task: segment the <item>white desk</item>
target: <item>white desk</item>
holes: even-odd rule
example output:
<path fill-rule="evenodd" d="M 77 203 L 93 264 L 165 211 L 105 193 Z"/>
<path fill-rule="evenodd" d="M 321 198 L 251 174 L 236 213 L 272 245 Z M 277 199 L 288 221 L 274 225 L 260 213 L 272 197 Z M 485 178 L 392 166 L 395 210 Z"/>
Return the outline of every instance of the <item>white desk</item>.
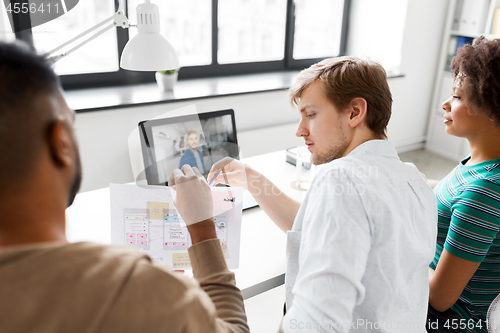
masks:
<path fill-rule="evenodd" d="M 277 227 L 263 211 L 259 206 L 243 212 L 241 234 L 240 268 L 235 270 L 237 286 L 241 289 L 245 299 L 262 293 L 284 283 L 284 277 L 286 261 L 286 234 Z M 78 194 L 73 205 L 66 210 L 66 234 L 69 242 L 90 241 L 105 244 L 111 244 L 110 207 L 110 195 L 109 188 L 101 189 Z M 243 161 L 257 169 L 272 181 L 286 194 L 299 201 L 303 200 L 305 192 L 293 189 L 290 184 L 295 178 L 295 167 L 285 162 L 285 150 L 244 159 Z"/>

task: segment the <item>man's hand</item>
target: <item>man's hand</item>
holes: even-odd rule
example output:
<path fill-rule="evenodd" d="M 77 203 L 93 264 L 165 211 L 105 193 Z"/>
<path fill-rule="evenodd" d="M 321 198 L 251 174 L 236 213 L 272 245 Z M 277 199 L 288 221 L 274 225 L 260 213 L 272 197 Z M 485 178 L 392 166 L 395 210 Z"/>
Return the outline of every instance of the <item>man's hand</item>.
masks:
<path fill-rule="evenodd" d="M 217 173 L 217 172 L 221 171 L 218 176 L 217 176 L 213 185 L 219 184 L 225 184 L 230 186 L 241 187 L 248 189 L 247 169 L 250 169 L 250 167 L 239 161 L 230 157 L 226 157 L 213 165 L 207 178 L 210 182 Z"/>
<path fill-rule="evenodd" d="M 270 180 L 253 168 L 239 161 L 229 157 L 227 157 L 214 164 L 207 178 L 210 182 L 216 174 L 221 171 L 214 181 L 215 184 L 220 183 L 232 186 L 242 187 L 247 189 L 265 212 L 276 224 L 281 229 L 286 232 L 291 229 L 300 206 L 300 203 L 290 198 L 276 187 Z"/>
<path fill-rule="evenodd" d="M 190 233 L 193 244 L 208 239 L 217 238 L 215 228 L 213 217 L 213 201 L 210 188 L 203 176 L 196 167 L 192 168 L 188 165 L 184 165 L 181 170 L 177 169 L 174 170 L 169 180 L 169 184 L 176 192 L 176 197 L 174 204 L 177 210 L 185 222 Z"/>

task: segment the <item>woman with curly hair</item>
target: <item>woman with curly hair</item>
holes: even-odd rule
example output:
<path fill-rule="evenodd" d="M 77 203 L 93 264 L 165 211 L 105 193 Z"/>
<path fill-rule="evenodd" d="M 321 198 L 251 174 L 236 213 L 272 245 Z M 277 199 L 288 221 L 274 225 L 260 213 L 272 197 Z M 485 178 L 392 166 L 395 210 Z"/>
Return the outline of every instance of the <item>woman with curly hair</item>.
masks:
<path fill-rule="evenodd" d="M 448 134 L 466 138 L 470 146 L 471 155 L 463 160 L 454 170 L 434 187 L 438 208 L 438 233 L 435 257 L 429 268 L 429 301 L 428 332 L 444 332 L 448 331 L 469 332 L 487 332 L 486 315 L 489 306 L 500 291 L 500 91 L 500 39 L 490 40 L 481 37 L 472 45 L 466 45 L 459 49 L 452 62 L 452 71 L 454 81 L 452 97 L 443 103 L 445 129 Z M 435 330 L 438 320 L 440 328 Z"/>

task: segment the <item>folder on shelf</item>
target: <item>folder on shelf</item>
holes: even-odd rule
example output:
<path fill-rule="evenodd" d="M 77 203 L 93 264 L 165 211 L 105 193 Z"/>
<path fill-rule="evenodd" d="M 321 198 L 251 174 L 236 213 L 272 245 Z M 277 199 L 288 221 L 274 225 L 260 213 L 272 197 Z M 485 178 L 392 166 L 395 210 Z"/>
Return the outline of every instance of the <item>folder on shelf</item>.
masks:
<path fill-rule="evenodd" d="M 484 33 L 485 29 L 485 25 L 489 7 L 490 0 L 463 0 L 461 11 L 459 26 L 459 31 L 463 33 L 472 34 L 477 34 Z"/>
<path fill-rule="evenodd" d="M 472 44 L 473 40 L 473 38 L 471 37 L 457 36 L 457 40 L 456 49 L 454 55 L 456 55 L 456 51 L 461 47 L 466 44 Z"/>
<path fill-rule="evenodd" d="M 494 35 L 500 36 L 500 8 L 496 8 L 494 12 L 493 22 L 492 27 L 492 32 L 490 32 Z"/>
<path fill-rule="evenodd" d="M 450 72 L 451 70 L 451 62 L 456 52 L 457 40 L 457 36 L 450 36 L 448 48 L 446 56 L 445 72 L 446 71 Z"/>
<path fill-rule="evenodd" d="M 464 45 L 467 44 L 472 44 L 473 40 L 473 38 L 471 37 L 459 36 L 451 36 L 449 41 L 448 52 L 447 50 L 446 61 L 445 70 L 449 72 L 451 69 L 451 63 L 452 59 L 456 54 L 458 49 Z"/>
<path fill-rule="evenodd" d="M 461 11 L 462 13 L 463 4 L 463 0 L 457 0 L 456 3 L 455 11 L 454 13 L 452 25 L 451 29 L 457 31 L 460 29 Z"/>

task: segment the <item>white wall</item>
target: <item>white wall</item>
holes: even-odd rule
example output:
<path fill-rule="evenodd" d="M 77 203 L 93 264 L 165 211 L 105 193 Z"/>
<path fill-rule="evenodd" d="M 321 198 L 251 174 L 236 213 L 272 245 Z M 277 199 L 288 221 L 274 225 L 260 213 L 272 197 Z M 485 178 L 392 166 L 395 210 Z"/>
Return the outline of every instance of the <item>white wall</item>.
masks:
<path fill-rule="evenodd" d="M 408 12 L 403 41 L 401 71 L 405 74 L 405 78 L 397 85 L 391 86 L 394 100 L 393 111 L 394 111 L 389 129 L 389 135 L 398 138 L 400 145 L 420 136 L 423 142 L 426 137 L 429 111 L 432 103 L 432 95 L 434 88 L 434 81 L 436 73 L 449 0 L 411 0 L 408 4 Z"/>
<path fill-rule="evenodd" d="M 199 111 L 203 112 L 230 108 L 235 110 L 241 150 L 244 157 L 290 147 L 301 141 L 294 136 L 298 113 L 289 104 L 286 91 L 247 94 L 149 106 L 77 114 L 76 128 L 81 151 L 84 175 L 82 191 L 108 186 L 112 182 L 129 182 L 133 180 L 128 154 L 127 142 L 129 133 L 137 126 L 138 122 L 186 105 L 195 103 Z M 401 26 L 401 17 L 391 17 L 394 13 L 389 6 L 397 0 L 352 0 L 348 49 L 359 55 L 369 54 L 372 48 L 384 49 L 384 44 L 400 41 L 402 34 L 401 60 L 401 71 L 405 76 L 401 78 L 390 79 L 389 83 L 393 96 L 393 116 L 388 128 L 389 139 L 394 142 L 399 151 L 422 147 L 425 139 L 428 111 L 430 106 L 434 80 L 448 3 L 448 0 L 407 0 L 407 6 L 399 7 L 402 16 L 406 15 L 403 32 L 397 28 L 398 22 Z M 394 35 L 388 36 L 390 30 L 379 22 L 391 20 L 395 22 Z M 366 43 L 374 40 L 379 40 L 380 44 Z M 374 7 L 373 2 L 380 5 Z"/>
<path fill-rule="evenodd" d="M 399 70 L 401 63 L 401 55 L 405 24 L 407 16 L 408 0 L 355 0 L 351 1 L 347 48 L 347 54 L 361 56 L 367 56 L 380 62 L 387 69 L 392 70 Z"/>
<path fill-rule="evenodd" d="M 412 147 L 419 147 L 425 139 L 427 128 L 428 111 L 430 107 L 434 82 L 449 1 L 445 0 L 352 0 L 349 35 L 347 48 L 350 54 L 367 55 L 374 59 L 383 62 L 384 58 L 392 61 L 393 57 L 385 57 L 379 50 L 386 50 L 393 53 L 398 52 L 393 45 L 401 45 L 401 59 L 400 70 L 404 77 L 388 81 L 393 95 L 393 113 L 388 129 L 389 139 L 393 141 L 400 151 L 406 150 Z M 406 8 L 406 18 L 403 31 L 397 31 L 401 24 L 401 18 L 394 11 L 395 7 L 401 10 Z M 388 21 L 396 31 L 391 36 Z M 373 6 L 376 2 L 380 7 Z"/>

